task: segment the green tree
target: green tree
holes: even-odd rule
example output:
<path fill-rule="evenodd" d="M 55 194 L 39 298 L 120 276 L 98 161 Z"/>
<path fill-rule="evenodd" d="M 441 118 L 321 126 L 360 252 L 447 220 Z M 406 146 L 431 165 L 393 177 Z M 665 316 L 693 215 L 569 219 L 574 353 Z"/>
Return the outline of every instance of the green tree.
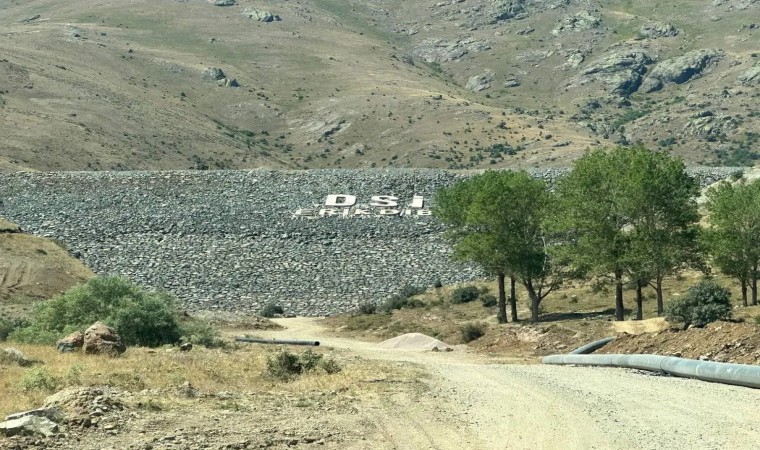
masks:
<path fill-rule="evenodd" d="M 176 343 L 180 337 L 180 329 L 176 317 L 176 310 L 173 298 L 167 294 L 148 292 L 124 278 L 114 277 L 97 277 L 86 283 L 72 288 L 60 296 L 39 304 L 33 313 L 29 326 L 15 330 L 10 338 L 26 342 L 49 343 L 75 330 L 83 331 L 97 320 L 115 328 L 128 345 L 156 346 L 166 343 Z"/>
<path fill-rule="evenodd" d="M 637 318 L 642 318 L 642 288 L 651 282 L 658 291 L 661 305 L 662 279 L 690 261 L 695 251 L 693 225 L 698 218 L 695 199 L 699 186 L 686 174 L 683 162 L 664 153 L 653 152 L 641 147 L 628 148 L 622 147 L 611 150 L 598 150 L 589 152 L 577 161 L 572 172 L 560 182 L 557 189 L 558 207 L 554 222 L 556 228 L 563 236 L 564 244 L 555 247 L 557 253 L 567 257 L 581 274 L 602 280 L 611 278 L 615 285 L 615 308 L 617 320 L 624 320 L 623 286 L 627 277 L 636 286 L 638 311 Z"/>
<path fill-rule="evenodd" d="M 758 304 L 757 283 L 760 265 L 760 214 L 760 180 L 749 183 L 732 184 L 725 181 L 707 191 L 708 226 L 705 235 L 704 241 L 709 250 L 712 262 L 724 273 L 739 280 L 741 284 L 743 305 L 747 306 L 747 286 L 751 289 L 753 306 Z"/>
<path fill-rule="evenodd" d="M 437 192 L 435 215 L 448 226 L 448 236 L 453 240 L 455 257 L 478 264 L 487 272 L 496 275 L 498 283 L 498 320 L 502 323 L 507 322 L 505 278 L 509 276 L 512 282 L 510 301 L 513 320 L 517 320 L 516 300 L 513 287 L 517 281 L 524 286 L 531 300 L 531 319 L 538 322 L 540 302 L 561 283 L 562 278 L 552 265 L 547 253 L 544 229 L 544 221 L 550 210 L 551 197 L 544 183 L 523 171 L 487 171 Z"/>

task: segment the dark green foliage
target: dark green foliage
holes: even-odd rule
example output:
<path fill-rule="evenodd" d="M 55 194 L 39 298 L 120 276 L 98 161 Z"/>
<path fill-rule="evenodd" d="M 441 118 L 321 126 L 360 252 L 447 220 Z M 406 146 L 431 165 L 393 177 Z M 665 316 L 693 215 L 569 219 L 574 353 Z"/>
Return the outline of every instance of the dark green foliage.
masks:
<path fill-rule="evenodd" d="M 671 322 L 679 322 L 700 327 L 717 320 L 730 319 L 732 312 L 730 298 L 731 294 L 728 289 L 720 286 L 711 280 L 705 279 L 690 288 L 685 297 L 671 302 L 666 309 L 667 320 Z"/>
<path fill-rule="evenodd" d="M 267 360 L 266 374 L 274 378 L 282 380 L 289 380 L 299 375 L 314 371 L 319 368 L 330 374 L 338 373 L 341 369 L 334 359 L 325 359 L 322 354 L 307 350 L 299 355 L 290 352 L 286 350 L 282 350 L 271 356 Z"/>
<path fill-rule="evenodd" d="M 467 303 L 478 299 L 480 293 L 476 286 L 467 285 L 459 287 L 454 290 L 451 295 L 451 303 L 458 304 Z"/>
<path fill-rule="evenodd" d="M 460 332 L 464 343 L 468 343 L 477 339 L 485 335 L 485 326 L 480 323 L 468 323 L 460 327 Z"/>
<path fill-rule="evenodd" d="M 207 322 L 196 320 L 191 320 L 180 324 L 181 336 L 181 341 L 210 348 L 222 348 L 228 344 L 222 339 L 218 330 Z"/>
<path fill-rule="evenodd" d="M 14 319 L 4 317 L 0 317 L 0 341 L 3 341 L 7 339 L 9 335 L 17 329 L 26 326 L 27 324 L 24 320 Z"/>
<path fill-rule="evenodd" d="M 399 293 L 394 295 L 386 300 L 381 304 L 379 309 L 384 312 L 406 308 L 418 308 L 424 306 L 424 303 L 420 300 L 412 298 L 412 297 L 425 292 L 426 289 L 410 285 L 406 285 L 401 288 Z"/>
<path fill-rule="evenodd" d="M 274 302 L 269 302 L 264 306 L 260 312 L 260 317 L 271 318 L 276 315 L 284 313 L 284 309 L 278 304 Z"/>
<path fill-rule="evenodd" d="M 484 307 L 492 307 L 497 305 L 498 302 L 497 297 L 491 294 L 487 294 L 480 297 L 481 301 Z"/>
<path fill-rule="evenodd" d="M 376 303 L 372 302 L 364 302 L 358 306 L 357 310 L 359 314 L 369 315 L 374 314 L 376 313 L 378 308 Z"/>
<path fill-rule="evenodd" d="M 12 333 L 11 338 L 19 341 L 35 343 L 52 343 L 62 336 L 76 330 L 82 331 L 97 321 L 102 322 L 114 328 L 122 337 L 127 345 L 155 346 L 178 342 L 180 335 L 179 326 L 176 319 L 176 310 L 173 298 L 165 293 L 148 292 L 124 278 L 114 277 L 97 277 L 82 285 L 76 286 L 60 296 L 40 304 L 34 311 L 29 325 Z"/>

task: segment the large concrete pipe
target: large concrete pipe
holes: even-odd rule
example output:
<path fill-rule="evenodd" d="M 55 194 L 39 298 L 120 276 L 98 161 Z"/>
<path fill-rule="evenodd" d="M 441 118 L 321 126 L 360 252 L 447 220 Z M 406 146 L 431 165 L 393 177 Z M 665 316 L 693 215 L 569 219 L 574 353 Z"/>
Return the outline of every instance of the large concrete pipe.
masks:
<path fill-rule="evenodd" d="M 568 354 L 566 355 L 550 355 L 542 359 L 543 364 L 598 366 L 630 368 L 666 373 L 675 376 L 756 388 L 760 388 L 760 366 L 716 362 L 655 355 L 631 354 L 632 355 L 618 354 L 594 355 Z"/>

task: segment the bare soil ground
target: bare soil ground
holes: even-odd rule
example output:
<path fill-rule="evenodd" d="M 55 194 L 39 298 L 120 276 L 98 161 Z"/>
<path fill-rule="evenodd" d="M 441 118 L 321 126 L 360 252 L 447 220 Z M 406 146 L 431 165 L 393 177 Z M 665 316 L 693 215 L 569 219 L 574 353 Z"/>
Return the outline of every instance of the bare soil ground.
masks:
<path fill-rule="evenodd" d="M 652 333 L 636 334 L 621 334 L 617 336 L 616 340 L 599 350 L 598 353 L 634 353 L 655 354 L 667 356 L 676 356 L 694 359 L 706 359 L 721 362 L 726 362 L 746 364 L 760 364 L 760 326 L 754 323 L 715 322 L 702 328 L 692 327 L 686 330 L 674 328 Z"/>

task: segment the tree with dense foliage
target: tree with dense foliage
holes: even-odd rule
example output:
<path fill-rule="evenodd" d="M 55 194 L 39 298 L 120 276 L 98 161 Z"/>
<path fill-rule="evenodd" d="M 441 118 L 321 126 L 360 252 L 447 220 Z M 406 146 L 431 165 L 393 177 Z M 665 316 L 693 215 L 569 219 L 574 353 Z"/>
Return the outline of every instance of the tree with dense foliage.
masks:
<path fill-rule="evenodd" d="M 116 277 L 96 277 L 84 284 L 72 288 L 59 297 L 40 303 L 33 313 L 29 325 L 14 331 L 10 338 L 22 341 L 40 343 L 50 343 L 67 334 L 77 330 L 81 331 L 98 321 L 102 322 L 116 329 L 127 345 L 155 346 L 179 341 L 181 334 L 180 325 L 177 320 L 174 300 L 169 294 L 148 292 L 124 278 Z"/>
<path fill-rule="evenodd" d="M 741 284 L 743 305 L 747 306 L 747 286 L 751 289 L 753 306 L 758 304 L 757 282 L 760 266 L 760 204 L 760 179 L 750 182 L 733 184 L 724 182 L 708 190 L 706 207 L 708 214 L 708 224 L 704 239 L 713 263 L 725 274 L 738 279 Z"/>
<path fill-rule="evenodd" d="M 550 211 L 551 196 L 542 180 L 536 179 L 524 171 L 487 171 L 438 191 L 434 213 L 448 228 L 448 235 L 454 243 L 454 253 L 456 258 L 478 264 L 487 272 L 496 275 L 498 283 L 498 319 L 501 324 L 507 322 L 505 280 L 508 275 L 512 281 L 510 301 L 513 320 L 517 320 L 517 312 L 514 285 L 517 281 L 524 286 L 531 300 L 531 321 L 538 321 L 540 303 L 547 295 L 558 287 L 561 281 L 547 254 L 544 227 L 545 218 Z"/>
<path fill-rule="evenodd" d="M 580 274 L 599 279 L 611 278 L 616 286 L 615 313 L 617 320 L 624 320 L 623 286 L 627 276 L 637 287 L 638 318 L 642 318 L 642 288 L 648 283 L 653 283 L 658 291 L 661 305 L 662 279 L 684 265 L 696 250 L 693 225 L 699 218 L 695 201 L 699 186 L 685 171 L 685 166 L 681 160 L 660 152 L 653 152 L 641 147 L 627 148 L 621 147 L 610 150 L 597 150 L 589 152 L 577 161 L 572 172 L 559 182 L 557 189 L 558 201 L 557 213 L 554 217 L 554 227 L 563 237 L 564 243 L 554 247 L 557 253 L 570 259 Z"/>

